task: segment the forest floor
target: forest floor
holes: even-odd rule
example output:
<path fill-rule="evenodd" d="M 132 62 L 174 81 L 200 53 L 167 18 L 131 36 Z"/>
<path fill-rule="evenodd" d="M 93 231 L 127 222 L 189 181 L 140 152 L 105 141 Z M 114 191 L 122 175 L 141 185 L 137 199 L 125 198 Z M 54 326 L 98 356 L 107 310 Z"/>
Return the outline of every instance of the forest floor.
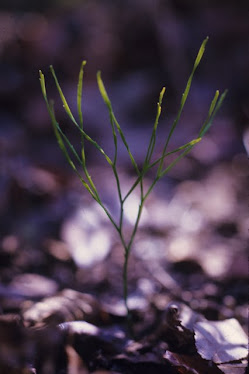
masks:
<path fill-rule="evenodd" d="M 145 208 L 137 238 L 132 249 L 129 267 L 129 297 L 132 331 L 128 328 L 122 295 L 123 291 L 122 278 L 123 250 L 115 233 L 105 215 L 94 201 L 85 197 L 77 180 L 68 174 L 32 165 L 9 177 L 6 183 L 6 201 L 2 201 L 9 206 L 5 224 L 11 223 L 11 232 L 2 237 L 0 257 L 0 307 L 0 359 L 1 373 L 85 374 L 90 373 L 212 373 L 241 374 L 245 372 L 247 352 L 247 304 L 248 292 L 247 235 L 248 223 L 247 210 L 243 198 L 246 194 L 246 160 L 235 160 L 231 162 L 224 162 L 214 167 L 200 177 L 175 183 L 163 182 L 152 193 Z M 104 198 L 114 212 L 116 208 L 110 171 L 94 167 L 92 171 L 102 185 L 105 179 Z M 128 234 L 132 226 L 137 201 L 135 195 L 125 211 L 125 220 Z M 123 177 L 124 184 L 130 182 L 134 176 L 124 172 Z M 190 158 L 186 162 L 193 164 L 197 167 L 196 161 Z M 175 171 L 177 175 L 182 170 L 180 165 Z"/>

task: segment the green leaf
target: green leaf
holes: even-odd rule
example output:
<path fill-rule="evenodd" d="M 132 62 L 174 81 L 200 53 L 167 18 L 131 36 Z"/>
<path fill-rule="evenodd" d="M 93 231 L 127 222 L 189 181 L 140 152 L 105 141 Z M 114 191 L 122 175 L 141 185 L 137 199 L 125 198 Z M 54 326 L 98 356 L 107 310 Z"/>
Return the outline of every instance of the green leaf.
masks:
<path fill-rule="evenodd" d="M 203 137 L 209 129 L 211 127 L 213 120 L 221 106 L 226 96 L 228 91 L 226 90 L 225 90 L 220 97 L 219 100 L 218 101 L 219 92 L 220 91 L 216 91 L 215 95 L 211 103 L 209 110 L 208 115 L 199 133 L 200 134 L 198 135 Z"/>
<path fill-rule="evenodd" d="M 139 174 L 139 170 L 134 158 L 131 152 L 127 142 L 124 134 L 114 114 L 112 107 L 111 102 L 108 95 L 101 77 L 101 73 L 99 70 L 97 73 L 97 81 L 100 93 L 102 97 L 104 102 L 109 110 L 110 120 L 112 128 L 113 135 L 115 147 L 115 152 L 114 165 L 116 164 L 117 150 L 117 143 L 116 132 L 114 127 L 114 123 L 115 124 L 122 140 L 126 148 L 132 163 L 137 173 L 138 174 Z"/>
<path fill-rule="evenodd" d="M 208 35 L 203 42 L 200 48 L 195 61 L 194 65 L 194 69 L 196 69 L 200 62 L 202 58 L 205 51 L 205 48 L 207 43 L 209 39 Z"/>
<path fill-rule="evenodd" d="M 90 137 L 83 129 L 82 96 L 83 80 L 85 61 L 82 62 L 79 74 L 77 90 L 77 107 L 79 119 L 79 124 L 75 119 L 64 96 L 52 66 L 50 68 L 63 104 L 65 110 L 69 117 L 79 130 L 81 137 L 81 150 L 82 154 L 81 159 L 73 145 L 64 133 L 61 128 L 55 117 L 53 104 L 48 101 L 44 75 L 40 70 L 40 81 L 42 93 L 50 116 L 55 134 L 60 147 L 70 165 L 79 178 L 82 184 L 103 209 L 118 233 L 124 249 L 123 284 L 124 301 L 129 317 L 129 308 L 127 303 L 128 291 L 128 263 L 130 251 L 136 234 L 145 201 L 159 179 L 166 175 L 184 156 L 188 154 L 195 145 L 199 142 L 209 129 L 217 112 L 221 106 L 228 91 L 225 91 L 219 98 L 219 91 L 216 91 L 209 108 L 207 116 L 199 132 L 199 137 L 169 152 L 167 150 L 171 138 L 179 121 L 187 99 L 191 86 L 194 74 L 203 56 L 208 38 L 206 38 L 203 42 L 199 50 L 182 96 L 179 109 L 175 119 L 172 124 L 162 152 L 161 156 L 153 162 L 151 162 L 156 142 L 157 131 L 161 110 L 162 102 L 165 91 L 165 87 L 160 91 L 156 115 L 145 159 L 141 172 L 138 167 L 131 152 L 124 134 L 113 112 L 111 101 L 108 95 L 101 77 L 101 73 L 97 72 L 97 81 L 100 93 L 104 102 L 108 109 L 114 142 L 115 149 L 114 160 L 111 160 L 97 142 Z M 112 169 L 117 185 L 118 194 L 120 205 L 120 214 L 118 223 L 115 222 L 112 216 L 99 197 L 97 190 L 87 170 L 84 147 L 84 140 L 89 141 L 105 158 Z M 137 173 L 137 178 L 126 194 L 122 199 L 120 180 L 116 165 L 118 149 L 117 136 L 117 130 L 126 148 L 132 163 Z M 124 237 L 123 221 L 124 219 L 124 204 L 129 195 L 132 193 L 138 184 L 140 185 L 140 202 L 134 226 L 128 239 Z M 156 174 L 148 190 L 144 193 L 144 175 L 157 164 L 157 169 Z M 72 154 L 82 167 L 87 180 L 82 177 L 72 159 Z M 164 163 L 166 157 L 176 153 L 175 159 L 165 168 Z"/>
<path fill-rule="evenodd" d="M 111 102 L 104 86 L 101 76 L 101 72 L 99 70 L 97 73 L 97 81 L 100 93 L 105 103 L 109 109 L 111 111 L 112 111 L 112 107 Z"/>
<path fill-rule="evenodd" d="M 162 156 L 165 154 L 170 140 L 173 134 L 181 116 L 184 107 L 190 90 L 194 74 L 203 56 L 205 49 L 205 47 L 208 41 L 208 36 L 203 42 L 200 48 L 195 61 L 194 66 L 191 73 L 189 77 L 184 91 L 182 97 L 179 110 L 170 130 L 169 134 L 165 143 L 165 145 L 163 151 Z M 163 158 L 158 168 L 157 175 L 159 175 L 160 174 L 163 167 Z"/>
<path fill-rule="evenodd" d="M 50 69 L 54 79 L 60 96 L 63 104 L 63 106 L 70 119 L 78 126 L 78 125 L 71 111 L 64 95 L 61 88 L 59 83 L 52 65 L 51 64 Z"/>
<path fill-rule="evenodd" d="M 79 120 L 82 130 L 83 128 L 83 122 L 82 105 L 82 94 L 83 82 L 84 66 L 86 65 L 86 61 L 84 60 L 81 65 L 78 82 L 77 91 L 77 106 L 79 118 Z"/>
<path fill-rule="evenodd" d="M 161 106 L 162 105 L 162 101 L 165 93 L 166 87 L 163 87 L 160 93 L 159 98 L 159 105 Z"/>
<path fill-rule="evenodd" d="M 114 153 L 114 159 L 113 163 L 114 167 L 115 167 L 117 160 L 118 145 L 117 144 L 117 137 L 114 124 L 114 116 L 112 108 L 111 102 L 107 93 L 103 82 L 101 77 L 101 73 L 99 70 L 97 73 L 97 81 L 99 89 L 101 95 L 103 100 L 107 107 L 109 112 L 110 121 L 111 125 L 113 138 L 115 150 Z"/>
<path fill-rule="evenodd" d="M 46 91 L 45 80 L 44 75 L 41 70 L 39 70 L 40 82 L 42 93 L 45 100 L 46 102 L 47 100 L 47 95 Z"/>
<path fill-rule="evenodd" d="M 177 148 L 172 151 L 168 152 L 159 158 L 149 165 L 148 166 L 147 171 L 153 167 L 160 162 L 161 162 L 162 158 L 164 159 L 168 156 L 171 155 L 191 146 L 193 146 L 198 143 L 202 140 L 202 137 L 200 137 L 195 139 Z"/>
<path fill-rule="evenodd" d="M 149 144 L 146 155 L 144 164 L 143 169 L 146 169 L 150 161 L 154 150 L 156 139 L 156 133 L 160 116 L 161 114 L 161 107 L 163 98 L 165 91 L 165 87 L 163 87 L 163 88 L 161 91 L 159 96 L 159 100 L 157 106 L 157 110 L 156 117 L 153 128 Z"/>

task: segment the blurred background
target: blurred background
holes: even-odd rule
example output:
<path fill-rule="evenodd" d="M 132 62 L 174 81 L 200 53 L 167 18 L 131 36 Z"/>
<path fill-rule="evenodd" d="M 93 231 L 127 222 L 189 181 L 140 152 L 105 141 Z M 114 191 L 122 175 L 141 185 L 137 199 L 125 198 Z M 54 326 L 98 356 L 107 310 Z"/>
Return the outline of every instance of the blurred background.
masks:
<path fill-rule="evenodd" d="M 85 129 L 93 137 L 111 154 L 112 148 L 111 128 L 108 122 L 108 114 L 99 94 L 96 81 L 96 71 L 100 70 L 116 114 L 138 163 L 142 162 L 156 112 L 156 105 L 161 87 L 167 86 L 160 123 L 157 150 L 161 150 L 170 125 L 176 114 L 192 66 L 202 41 L 209 35 L 206 51 L 194 79 L 192 89 L 178 129 L 172 140 L 171 148 L 192 140 L 205 117 L 216 89 L 223 91 L 227 88 L 229 92 L 210 132 L 188 157 L 179 164 L 158 188 L 157 196 L 152 197 L 152 222 L 146 224 L 162 227 L 164 244 L 157 245 L 157 257 L 178 262 L 191 257 L 195 247 L 197 257 L 199 247 L 213 249 L 209 258 L 206 250 L 202 265 L 209 276 L 220 276 L 233 267 L 235 274 L 247 274 L 245 257 L 248 222 L 245 200 L 248 193 L 248 152 L 249 94 L 249 38 L 248 1 L 208 0 L 187 2 L 183 0 L 115 0 L 51 0 L 35 1 L 1 0 L 0 13 L 0 206 L 1 282 L 8 284 L 16 273 L 35 272 L 51 277 L 62 285 L 72 285 L 74 276 L 67 266 L 72 257 L 77 266 L 90 266 L 94 260 L 85 259 L 72 251 L 75 246 L 75 227 L 81 227 L 78 231 L 78 244 L 89 246 L 91 242 L 82 236 L 82 223 L 96 237 L 92 222 L 102 225 L 98 211 L 88 210 L 89 202 L 57 146 L 40 88 L 38 70 L 42 70 L 46 78 L 49 97 L 55 99 L 57 118 L 71 138 L 77 142 L 79 136 L 65 115 L 49 71 L 49 64 L 53 65 L 72 110 L 76 111 L 76 92 L 79 69 L 82 60 L 87 60 L 84 77 L 83 106 Z M 113 186 L 103 168 L 103 161 L 91 146 L 87 146 L 87 157 L 94 177 L 102 184 L 105 201 L 110 202 Z M 101 243 L 104 254 L 92 255 L 102 261 L 114 241 L 101 232 L 100 239 L 91 244 L 95 250 Z M 129 159 L 121 146 L 120 167 L 126 172 L 125 184 L 132 175 Z M 89 274 L 78 272 L 74 287 L 91 283 Z M 95 281 L 106 283 L 107 273 L 101 268 Z M 202 242 L 192 244 L 198 232 Z M 80 204 L 84 207 L 83 217 L 78 211 Z M 176 257 L 176 249 L 183 249 Z M 237 268 L 234 261 L 235 254 L 238 261 Z M 166 235 L 171 227 L 171 236 Z M 184 216 L 186 209 L 190 214 Z M 173 196 L 173 203 L 168 203 Z"/>
<path fill-rule="evenodd" d="M 191 95 L 185 109 L 179 136 L 185 140 L 192 135 L 205 116 L 215 90 L 229 89 L 229 94 L 215 127 L 212 131 L 212 141 L 216 143 L 218 157 L 230 157 L 239 152 L 243 152 L 242 141 L 243 132 L 248 123 L 249 45 L 248 5 L 246 1 L 241 1 L 236 4 L 232 1 L 194 1 L 190 3 L 185 1 L 140 0 L 126 1 L 65 1 L 8 1 L 2 0 L 0 8 L 0 96 L 1 148 L 4 153 L 12 148 L 16 156 L 25 157 L 32 155 L 32 159 L 41 162 L 58 163 L 50 153 L 51 148 L 56 150 L 49 120 L 41 95 L 37 70 L 42 69 L 48 81 L 48 90 L 50 98 L 57 98 L 56 91 L 49 74 L 49 64 L 53 65 L 67 97 L 75 110 L 76 85 L 81 61 L 86 58 L 83 104 L 85 123 L 89 133 L 101 138 L 108 143 L 109 136 L 106 112 L 99 95 L 96 83 L 96 72 L 100 69 L 108 91 L 113 102 L 113 106 L 122 126 L 127 129 L 128 136 L 135 145 L 139 158 L 138 139 L 147 134 L 153 123 L 158 95 L 163 85 L 167 88 L 161 126 L 164 135 L 177 109 L 184 87 L 200 45 L 206 36 L 210 37 L 204 58 L 196 74 Z M 62 108 L 57 106 L 59 119 L 64 119 Z M 214 157 L 207 151 L 205 157 Z"/>

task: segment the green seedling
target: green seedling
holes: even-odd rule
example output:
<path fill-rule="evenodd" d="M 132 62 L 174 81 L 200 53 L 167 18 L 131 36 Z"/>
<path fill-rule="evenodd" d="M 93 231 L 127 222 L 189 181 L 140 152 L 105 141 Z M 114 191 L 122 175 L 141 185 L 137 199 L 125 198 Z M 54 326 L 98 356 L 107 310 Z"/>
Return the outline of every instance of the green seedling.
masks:
<path fill-rule="evenodd" d="M 97 81 L 100 93 L 105 104 L 108 109 L 114 145 L 114 154 L 112 159 L 96 141 L 89 136 L 85 130 L 83 122 L 82 103 L 82 94 L 84 67 L 87 62 L 83 61 L 80 70 L 77 89 L 77 105 L 78 119 L 76 120 L 68 104 L 58 81 L 54 70 L 51 65 L 50 68 L 64 108 L 69 118 L 77 128 L 80 134 L 81 140 L 81 149 L 78 153 L 62 129 L 56 118 L 53 103 L 48 100 L 45 83 L 45 79 L 43 74 L 40 70 L 40 79 L 41 89 L 59 146 L 73 170 L 77 175 L 83 185 L 93 198 L 101 207 L 105 212 L 118 234 L 120 238 L 124 251 L 123 276 L 123 289 L 124 301 L 127 312 L 129 318 L 128 293 L 128 266 L 131 250 L 138 228 L 139 223 L 145 202 L 150 193 L 158 181 L 163 177 L 185 156 L 191 151 L 196 144 L 200 142 L 210 127 L 216 114 L 223 102 L 227 92 L 228 91 L 224 91 L 221 96 L 217 90 L 210 105 L 206 119 L 200 128 L 198 136 L 187 143 L 171 151 L 168 150 L 169 143 L 179 121 L 187 99 L 191 86 L 194 74 L 203 56 L 208 39 L 207 37 L 203 42 L 198 53 L 191 73 L 182 96 L 179 109 L 175 119 L 165 140 L 164 147 L 159 158 L 153 160 L 153 155 L 155 148 L 157 131 L 161 110 L 165 87 L 160 92 L 155 120 L 143 164 L 140 168 L 137 164 L 120 125 L 114 113 L 110 99 L 108 95 L 101 77 L 101 73 L 97 72 Z M 105 159 L 107 163 L 112 169 L 116 182 L 116 186 L 119 199 L 119 219 L 116 221 L 111 213 L 103 202 L 95 184 L 88 171 L 86 160 L 85 147 L 86 141 L 91 143 L 102 155 Z M 132 165 L 136 174 L 135 180 L 126 194 L 121 193 L 120 176 L 117 166 L 118 154 L 118 142 L 117 140 L 118 134 L 126 149 Z M 140 190 L 140 201 L 134 226 L 128 239 L 124 237 L 124 205 L 127 199 L 134 191 L 137 186 Z M 154 171 L 154 176 L 147 190 L 144 185 L 144 179 L 148 171 Z M 176 154 L 175 159 L 167 164 L 166 161 L 171 154 Z"/>

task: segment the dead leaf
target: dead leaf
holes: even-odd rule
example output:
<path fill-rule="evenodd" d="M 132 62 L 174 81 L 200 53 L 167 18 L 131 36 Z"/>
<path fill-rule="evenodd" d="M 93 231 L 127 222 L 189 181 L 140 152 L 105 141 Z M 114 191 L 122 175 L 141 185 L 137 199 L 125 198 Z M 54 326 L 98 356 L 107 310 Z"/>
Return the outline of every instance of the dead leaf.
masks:
<path fill-rule="evenodd" d="M 209 361 L 204 360 L 202 357 L 197 354 L 191 355 L 178 354 L 167 350 L 164 355 L 164 358 L 168 361 L 174 366 L 178 368 L 178 372 L 184 374 L 220 374 L 221 372 L 219 368 L 213 363 Z"/>
<path fill-rule="evenodd" d="M 94 354 L 100 349 L 107 353 L 116 354 L 122 352 L 128 341 L 123 331 L 116 327 L 104 328 L 100 328 L 90 323 L 83 321 L 75 321 L 71 322 L 66 322 L 59 325 L 60 330 L 64 332 L 66 336 L 68 336 L 70 342 L 73 342 L 73 345 L 77 352 L 85 353 L 89 350 L 89 353 Z"/>
<path fill-rule="evenodd" d="M 246 368 L 248 371 L 248 364 L 245 359 L 245 362 L 239 363 L 232 363 L 222 364 L 218 365 L 219 368 L 223 373 L 228 374 L 243 374 L 247 373 Z"/>
<path fill-rule="evenodd" d="M 67 321 L 84 320 L 91 322 L 102 321 L 108 319 L 108 315 L 102 308 L 96 299 L 91 294 L 81 293 L 70 289 L 66 289 L 54 296 L 46 298 L 39 302 L 35 303 L 27 309 L 23 308 L 22 317 L 25 324 L 28 327 L 32 326 L 36 327 L 40 327 L 48 325 L 56 325 Z"/>
<path fill-rule="evenodd" d="M 199 321 L 203 319 L 201 315 L 193 311 L 186 305 L 182 303 L 176 302 L 172 302 L 166 307 L 161 320 L 157 328 L 154 333 L 155 338 L 160 339 L 167 342 L 171 351 L 176 351 L 180 353 L 189 354 L 196 352 L 193 327 L 196 321 Z"/>
<path fill-rule="evenodd" d="M 76 321 L 72 322 L 67 322 L 59 325 L 60 330 L 64 333 L 66 343 L 72 346 L 79 356 L 83 361 L 87 368 L 91 371 L 98 368 L 105 368 L 106 363 L 114 356 L 121 353 L 125 348 L 128 341 L 124 334 L 120 329 L 112 327 L 109 329 L 100 328 L 84 321 Z"/>
<path fill-rule="evenodd" d="M 9 290 L 18 294 L 21 296 L 33 298 L 45 297 L 53 295 L 58 289 L 58 284 L 53 280 L 44 276 L 38 274 L 28 273 L 20 274 L 15 277 L 12 281 L 9 286 Z"/>
<path fill-rule="evenodd" d="M 239 360 L 246 357 L 248 353 L 248 347 L 247 349 L 248 341 L 247 336 L 237 320 L 233 318 L 222 321 L 201 321 L 196 323 L 194 328 L 196 345 L 198 352 L 204 359 L 213 361 L 216 363 L 225 363 Z"/>

